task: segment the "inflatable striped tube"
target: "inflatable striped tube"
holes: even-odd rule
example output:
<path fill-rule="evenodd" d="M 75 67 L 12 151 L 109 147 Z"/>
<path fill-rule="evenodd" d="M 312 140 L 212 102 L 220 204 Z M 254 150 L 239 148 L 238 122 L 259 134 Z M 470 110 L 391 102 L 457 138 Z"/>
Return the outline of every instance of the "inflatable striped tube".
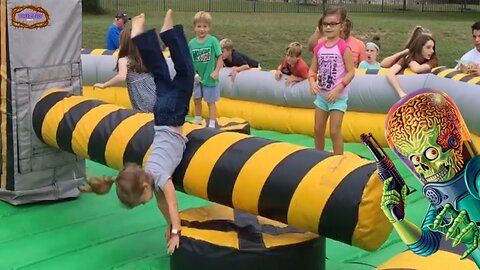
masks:
<path fill-rule="evenodd" d="M 174 175 L 175 186 L 189 194 L 251 213 L 289 224 L 294 227 L 318 234 L 368 250 L 375 250 L 386 240 L 392 228 L 378 206 L 381 200 L 382 184 L 376 173 L 376 164 L 355 155 L 334 156 L 330 153 L 313 150 L 287 143 L 264 139 L 233 132 L 227 132 L 186 124 L 184 129 L 189 141 L 182 161 Z M 60 90 L 47 91 L 36 105 L 33 114 L 33 126 L 38 137 L 47 144 L 118 169 L 128 162 L 143 164 L 153 137 L 152 114 L 138 113 L 110 104 L 79 96 L 75 96 Z"/>

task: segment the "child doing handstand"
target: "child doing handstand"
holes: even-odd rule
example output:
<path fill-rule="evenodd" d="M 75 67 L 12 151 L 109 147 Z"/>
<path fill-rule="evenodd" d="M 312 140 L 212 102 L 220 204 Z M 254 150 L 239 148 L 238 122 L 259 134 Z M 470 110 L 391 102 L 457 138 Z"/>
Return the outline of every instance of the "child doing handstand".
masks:
<path fill-rule="evenodd" d="M 160 33 L 160 37 L 170 49 L 170 53 L 176 72 L 175 79 L 171 79 L 168 70 L 168 66 L 161 51 L 157 34 L 153 29 L 143 33 L 144 13 L 132 19 L 132 38 L 139 50 L 143 62 L 154 76 L 156 88 L 156 100 L 154 111 L 155 134 L 151 151 L 146 162 L 145 168 L 135 165 L 127 165 L 119 173 L 116 179 L 116 191 L 119 199 L 127 208 L 133 208 L 141 204 L 145 204 L 155 195 L 158 207 L 166 219 L 169 228 L 166 233 L 167 248 L 170 255 L 179 246 L 180 232 L 180 220 L 175 189 L 172 180 L 172 174 L 182 159 L 187 140 L 182 134 L 182 129 L 189 107 L 195 75 L 192 60 L 184 34 L 182 26 L 174 26 L 171 15 L 172 11 L 168 10 L 165 16 L 164 24 Z M 99 194 L 107 192 L 113 182 L 107 178 L 97 178 L 90 183 L 90 190 Z"/>

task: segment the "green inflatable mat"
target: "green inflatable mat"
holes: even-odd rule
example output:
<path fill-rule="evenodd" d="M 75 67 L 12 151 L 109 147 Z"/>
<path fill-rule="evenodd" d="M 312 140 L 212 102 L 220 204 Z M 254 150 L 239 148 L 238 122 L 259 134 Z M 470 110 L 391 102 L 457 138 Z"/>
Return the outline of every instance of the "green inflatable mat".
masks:
<path fill-rule="evenodd" d="M 83 194 L 79 199 L 19 206 L 15 207 L 0 201 L 0 269 L 130 269 L 169 269 L 169 260 L 164 239 L 165 221 L 156 206 L 154 200 L 134 210 L 128 210 L 121 207 L 113 189 L 109 194 L 102 196 Z M 387 242 L 375 252 L 368 252 L 331 240 L 327 240 L 327 261 L 326 265 L 328 270 L 353 269 L 373 269 L 406 249 L 394 230 Z M 391 152 L 386 150 L 413 191 L 408 200 L 407 217 L 419 225 L 427 208 L 427 202 L 421 193 L 421 186 Z M 313 148 L 313 139 L 307 136 L 258 130 L 252 130 L 253 135 L 297 144 Z M 180 210 L 209 205 L 210 202 L 178 192 Z M 115 175 L 117 171 L 87 160 L 87 175 Z M 371 159 L 369 151 L 360 143 L 345 143 L 345 150 Z M 327 140 L 326 149 L 331 150 L 331 143 Z"/>

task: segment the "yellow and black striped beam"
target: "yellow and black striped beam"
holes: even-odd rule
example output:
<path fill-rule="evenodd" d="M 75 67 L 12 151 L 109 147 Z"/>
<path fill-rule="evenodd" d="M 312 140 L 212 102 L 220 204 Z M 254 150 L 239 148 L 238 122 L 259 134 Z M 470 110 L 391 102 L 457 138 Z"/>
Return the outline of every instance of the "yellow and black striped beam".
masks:
<path fill-rule="evenodd" d="M 480 77 L 460 72 L 454 68 L 450 68 L 443 66 L 432 69 L 432 73 L 439 77 L 441 77 L 472 84 L 480 85 Z"/>
<path fill-rule="evenodd" d="M 330 153 L 310 149 L 292 144 L 259 138 L 239 133 L 207 128 L 185 123 L 184 131 L 189 140 L 184 156 L 173 177 L 176 188 L 192 195 L 281 222 L 368 250 L 375 250 L 387 239 L 392 227 L 379 208 L 382 191 L 382 184 L 376 173 L 376 165 L 372 162 L 354 155 L 334 156 Z M 47 91 L 36 105 L 33 114 L 33 124 L 36 135 L 47 144 L 118 169 L 128 162 L 143 164 L 153 138 L 153 114 L 140 113 L 96 100 L 70 94 L 60 90 Z"/>
<path fill-rule="evenodd" d="M 9 57 L 8 21 L 7 10 L 7 0 L 0 0 L 0 115 L 1 113 L 0 122 L 1 157 L 0 179 L 0 189 L 13 190 L 15 189 L 14 182 L 14 157 L 13 146 L 14 148 L 13 137 L 12 108 L 12 94 L 11 73 Z"/>
<path fill-rule="evenodd" d="M 44 143 L 74 154 L 81 156 L 117 169 L 121 168 L 123 164 L 132 162 L 142 165 L 153 140 L 154 133 L 153 128 L 153 114 L 147 113 L 140 113 L 98 100 L 81 96 L 75 96 L 68 92 L 58 89 L 54 89 L 45 93 L 36 105 L 34 110 L 33 125 L 36 134 Z M 250 130 L 248 123 L 242 119 L 219 118 L 220 128 L 229 131 L 243 132 L 249 134 Z M 201 126 L 186 124 L 186 131 L 201 128 Z"/>
<path fill-rule="evenodd" d="M 88 55 L 111 55 L 118 56 L 119 52 L 119 50 L 115 50 L 99 49 L 94 49 L 82 48 L 81 50 L 81 54 Z M 165 57 L 169 57 L 170 55 L 169 50 L 163 52 L 163 53 Z"/>
<path fill-rule="evenodd" d="M 390 69 L 388 68 L 381 68 L 379 69 L 356 69 L 355 72 L 356 75 L 387 75 Z M 410 70 L 412 69 L 407 68 L 402 70 L 397 74 L 401 75 L 415 75 L 417 74 Z"/>

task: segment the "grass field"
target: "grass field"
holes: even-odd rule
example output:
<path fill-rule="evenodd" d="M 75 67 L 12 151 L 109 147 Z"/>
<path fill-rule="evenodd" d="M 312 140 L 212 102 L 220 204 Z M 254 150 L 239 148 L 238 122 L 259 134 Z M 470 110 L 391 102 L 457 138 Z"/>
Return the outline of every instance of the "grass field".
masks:
<path fill-rule="evenodd" d="M 353 35 L 362 39 L 369 39 L 375 34 L 381 37 L 382 50 L 380 58 L 402 49 L 409 32 L 416 25 L 421 25 L 432 30 L 437 43 L 436 48 L 442 65 L 455 66 L 455 60 L 460 58 L 464 53 L 472 48 L 470 25 L 479 18 L 477 13 L 419 13 L 409 12 L 407 13 L 349 13 L 354 23 Z M 214 12 L 211 33 L 220 39 L 227 37 L 233 40 L 236 48 L 258 60 L 264 68 L 271 69 L 277 66 L 287 45 L 294 40 L 305 44 L 308 38 L 315 28 L 320 13 L 248 13 Z M 89 15 L 83 17 L 83 48 L 105 48 L 105 31 L 113 20 L 113 15 L 95 16 Z M 187 39 L 194 37 L 192 22 L 194 12 L 174 12 L 175 23 L 185 24 Z M 163 12 L 155 12 L 146 9 L 147 19 L 147 27 L 161 27 Z M 310 63 L 311 57 L 305 50 L 304 59 Z M 129 14 L 135 14 L 132 10 L 126 9 Z"/>

